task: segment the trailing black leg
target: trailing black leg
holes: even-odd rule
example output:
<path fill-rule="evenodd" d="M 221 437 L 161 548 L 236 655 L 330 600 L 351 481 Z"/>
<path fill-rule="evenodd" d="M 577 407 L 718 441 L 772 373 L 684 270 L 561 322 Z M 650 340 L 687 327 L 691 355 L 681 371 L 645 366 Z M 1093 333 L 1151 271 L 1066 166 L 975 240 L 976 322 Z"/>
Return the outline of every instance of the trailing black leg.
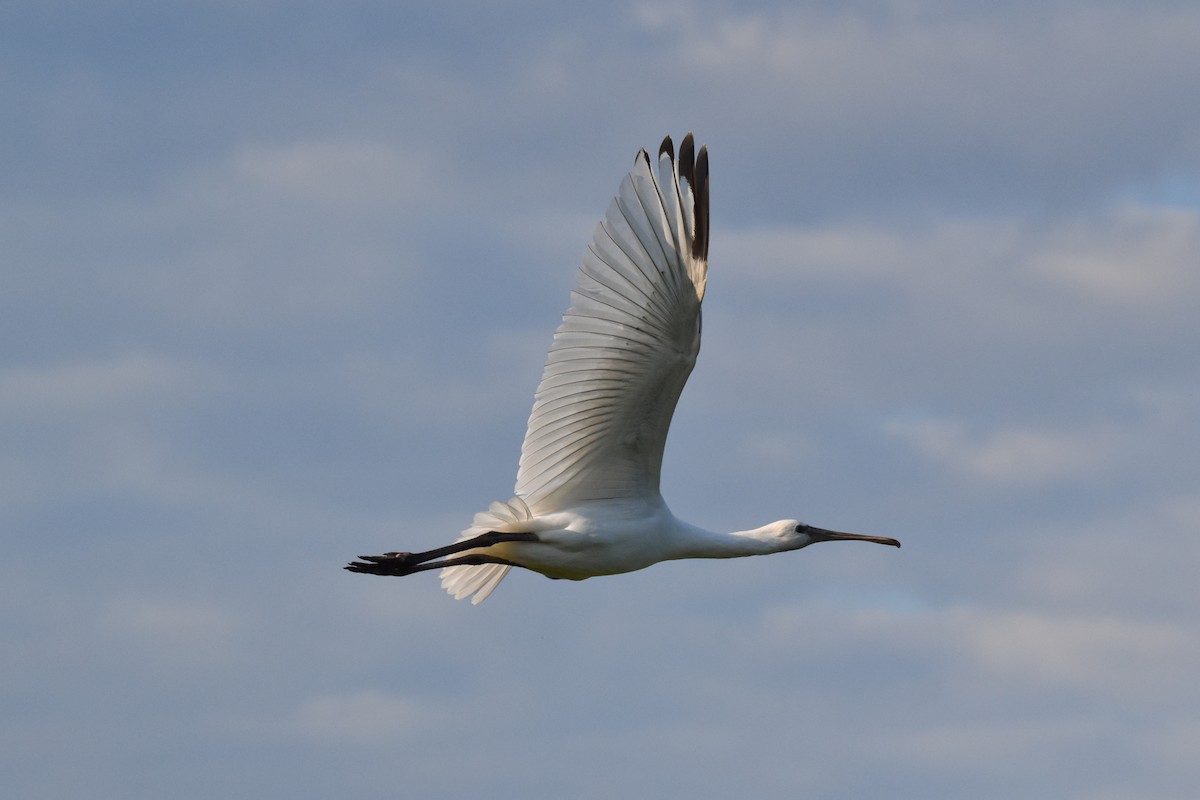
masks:
<path fill-rule="evenodd" d="M 402 576 L 425 570 L 464 564 L 499 563 L 513 565 L 509 561 L 484 554 L 476 554 L 452 559 L 436 560 L 452 554 L 474 549 L 487 547 L 504 542 L 537 541 L 537 534 L 526 532 L 509 533 L 490 531 L 475 537 L 439 548 L 418 553 L 398 552 L 387 553 L 380 556 L 359 556 L 361 560 L 349 563 L 345 568 L 350 571 L 368 574 Z"/>
<path fill-rule="evenodd" d="M 500 557 L 483 554 L 469 554 L 455 557 L 418 563 L 405 563 L 391 556 L 368 557 L 368 562 L 353 561 L 344 568 L 350 571 L 359 573 L 392 576 L 402 576 L 424 571 L 460 565 L 501 564 L 511 566 L 520 566 Z"/>

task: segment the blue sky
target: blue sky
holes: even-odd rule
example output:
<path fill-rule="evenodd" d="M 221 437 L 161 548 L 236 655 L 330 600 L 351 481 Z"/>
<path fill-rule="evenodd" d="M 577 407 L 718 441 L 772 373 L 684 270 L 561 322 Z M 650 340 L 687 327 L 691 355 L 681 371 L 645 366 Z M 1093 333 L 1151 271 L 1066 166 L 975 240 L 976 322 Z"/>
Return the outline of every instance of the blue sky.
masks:
<path fill-rule="evenodd" d="M 0 500 L 6 556 L 0 564 L 0 769 L 7 794 L 28 798 L 651 797 L 1191 798 L 1199 781 L 1200 565 L 1200 104 L 1200 8 L 1185 2 L 515 3 L 17 2 L 6 3 L 0 27 L 0 441 Z M 769 558 L 671 564 L 576 584 L 515 573 L 479 608 L 450 600 L 432 576 L 378 580 L 339 569 L 353 555 L 444 544 L 492 500 L 508 498 L 533 390 L 585 244 L 637 149 L 693 129 L 712 156 L 713 224 L 704 347 L 668 442 L 662 490 L 677 515 L 713 529 L 746 529 L 780 517 L 903 539 L 903 550 L 832 544 Z"/>

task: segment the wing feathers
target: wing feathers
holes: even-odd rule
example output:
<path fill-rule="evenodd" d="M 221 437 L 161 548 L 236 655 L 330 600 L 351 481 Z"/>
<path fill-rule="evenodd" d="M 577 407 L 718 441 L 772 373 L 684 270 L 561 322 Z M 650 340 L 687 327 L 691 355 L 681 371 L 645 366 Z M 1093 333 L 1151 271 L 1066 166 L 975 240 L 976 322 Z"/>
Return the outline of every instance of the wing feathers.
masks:
<path fill-rule="evenodd" d="M 678 163 L 670 137 L 663 140 L 654 166 L 646 152 L 641 150 L 596 230 L 579 269 L 571 303 L 555 335 L 537 393 L 522 452 L 516 492 L 536 514 L 595 499 L 657 493 L 664 442 L 678 396 L 692 368 L 699 345 L 699 317 L 707 266 L 699 254 L 706 253 L 707 231 L 697 230 L 700 223 L 707 225 L 707 177 L 701 189 L 699 174 L 707 175 L 706 153 L 702 148 L 703 168 L 695 159 L 691 134 L 683 140 Z"/>
<path fill-rule="evenodd" d="M 674 408 L 693 366 L 700 345 L 700 306 L 706 285 L 709 214 L 707 149 L 701 148 L 697 157 L 691 133 L 681 141 L 678 162 L 670 136 L 659 147 L 656 170 L 645 150 L 639 152 L 632 170 L 622 181 L 582 260 L 569 306 L 550 349 L 524 440 L 514 499 L 491 504 L 459 538 L 470 538 L 490 530 L 515 532 L 530 529 L 535 515 L 594 500 L 657 494 L 663 449 Z M 458 565 L 441 570 L 442 584 L 456 599 L 470 596 L 476 605 L 487 597 L 509 571 L 507 564 Z"/>
<path fill-rule="evenodd" d="M 644 241 L 640 238 L 633 224 L 625 217 L 623 209 L 614 201 L 609 216 L 602 225 L 593 241 L 596 248 L 604 248 L 603 252 L 613 257 L 610 266 L 617 274 L 639 283 L 645 295 L 654 299 L 662 313 L 669 313 L 674 301 L 672 287 L 665 281 Z"/>
<path fill-rule="evenodd" d="M 674 261 L 675 247 L 667 241 L 671 236 L 665 229 L 665 211 L 662 207 L 661 198 L 652 175 L 634 177 L 630 182 L 633 197 L 626 197 L 624 192 L 617 198 L 626 220 L 637 236 L 644 252 L 648 255 L 672 297 L 679 291 L 679 273 L 669 261 L 668 252 L 672 254 L 671 260 Z"/>

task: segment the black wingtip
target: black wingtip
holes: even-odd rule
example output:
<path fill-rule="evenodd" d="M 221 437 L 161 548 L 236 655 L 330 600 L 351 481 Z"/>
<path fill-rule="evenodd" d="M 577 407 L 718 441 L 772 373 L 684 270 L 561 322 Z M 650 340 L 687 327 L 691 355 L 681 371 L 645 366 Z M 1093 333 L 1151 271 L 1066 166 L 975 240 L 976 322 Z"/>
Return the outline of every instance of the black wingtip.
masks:
<path fill-rule="evenodd" d="M 695 217 L 696 234 L 693 244 L 692 253 L 694 257 L 706 262 L 708 257 L 710 204 L 709 199 L 709 167 L 707 150 L 706 146 L 702 146 L 695 162 L 695 182 L 692 187 L 695 197 Z"/>
<path fill-rule="evenodd" d="M 665 153 L 674 164 L 674 149 L 673 142 L 670 136 L 668 135 L 663 139 L 658 152 L 658 156 L 660 160 Z"/>
<path fill-rule="evenodd" d="M 664 137 L 658 151 L 659 160 L 665 154 L 677 166 L 679 177 L 690 186 L 693 196 L 693 218 L 695 222 L 695 235 L 691 244 L 692 258 L 707 261 L 709 240 L 709 172 L 707 148 L 702 146 L 697 155 L 693 133 L 689 132 L 681 141 L 676 162 L 673 140 L 669 135 Z M 643 160 L 650 166 L 648 154 L 643 148 L 638 154 L 638 158 Z"/>
<path fill-rule="evenodd" d="M 709 236 L 709 174 L 707 148 L 702 146 L 697 154 L 695 148 L 694 134 L 689 131 L 680 144 L 678 166 L 680 177 L 689 184 L 693 195 L 693 216 L 695 223 L 695 236 L 692 242 L 692 257 L 707 261 Z"/>
<path fill-rule="evenodd" d="M 679 165 L 680 175 L 689 185 L 694 191 L 695 187 L 695 156 L 694 139 L 693 135 L 690 131 L 684 138 L 681 143 L 679 151 Z"/>

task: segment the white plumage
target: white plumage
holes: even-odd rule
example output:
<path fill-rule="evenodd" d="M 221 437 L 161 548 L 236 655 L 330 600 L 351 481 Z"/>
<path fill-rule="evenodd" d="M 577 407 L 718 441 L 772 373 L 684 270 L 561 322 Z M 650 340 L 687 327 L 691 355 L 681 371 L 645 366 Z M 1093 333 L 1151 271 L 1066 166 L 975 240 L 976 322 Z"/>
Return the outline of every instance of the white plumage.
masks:
<path fill-rule="evenodd" d="M 596 231 L 579 269 L 571 304 L 556 332 L 536 394 L 520 458 L 514 498 L 479 513 L 455 544 L 422 553 L 388 553 L 348 564 L 350 571 L 397 576 L 441 567 L 442 584 L 453 596 L 479 603 L 492 592 L 513 565 L 558 578 L 577 579 L 636 570 L 667 559 L 736 557 L 798 549 L 820 540 L 857 539 L 898 546 L 896 539 L 839 533 L 785 520 L 750 531 L 722 534 L 706 531 L 674 518 L 659 493 L 661 463 L 671 417 L 700 349 L 701 305 L 706 287 L 709 220 L 708 161 L 706 149 L 695 152 L 691 133 L 681 143 L 678 161 L 669 136 L 658 149 L 657 174 L 646 151 L 640 151 Z"/>

